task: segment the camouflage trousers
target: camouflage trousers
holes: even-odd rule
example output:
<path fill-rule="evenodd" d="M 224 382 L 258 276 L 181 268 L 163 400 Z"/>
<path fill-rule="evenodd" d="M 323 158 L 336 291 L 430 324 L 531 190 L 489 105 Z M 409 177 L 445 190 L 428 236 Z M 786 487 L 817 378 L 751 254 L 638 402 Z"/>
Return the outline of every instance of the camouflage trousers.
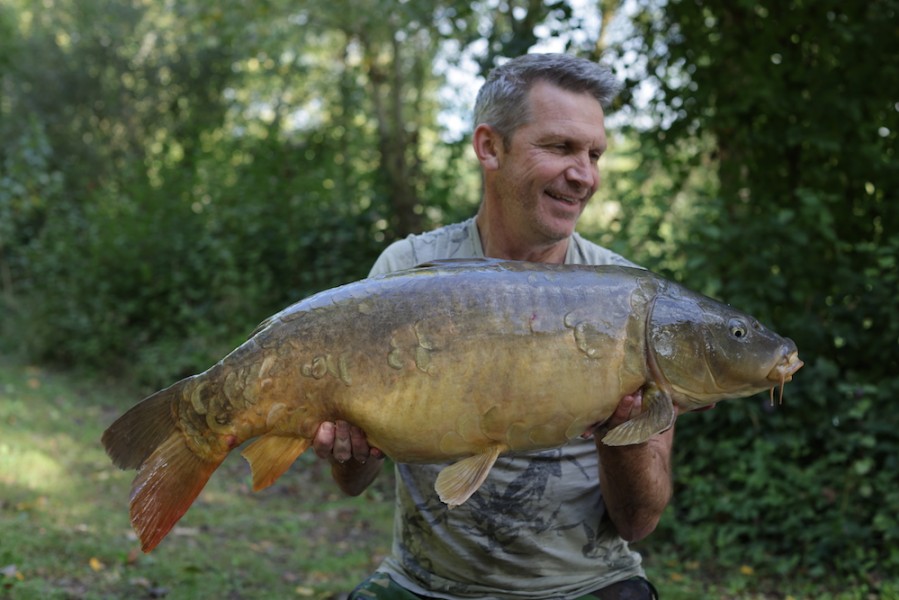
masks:
<path fill-rule="evenodd" d="M 419 596 L 401 587 L 385 573 L 374 573 L 350 594 L 348 600 L 429 600 L 428 596 Z M 658 593 L 649 581 L 641 577 L 635 577 L 630 579 L 612 584 L 602 589 L 580 597 L 575 600 L 658 600 Z"/>

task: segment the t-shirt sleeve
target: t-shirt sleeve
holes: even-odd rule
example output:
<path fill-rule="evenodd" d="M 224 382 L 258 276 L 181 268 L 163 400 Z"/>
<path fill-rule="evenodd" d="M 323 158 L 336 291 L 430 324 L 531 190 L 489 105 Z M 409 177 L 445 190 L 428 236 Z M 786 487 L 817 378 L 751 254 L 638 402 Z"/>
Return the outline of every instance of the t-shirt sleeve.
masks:
<path fill-rule="evenodd" d="M 465 221 L 445 226 L 429 232 L 410 236 L 392 243 L 381 254 L 372 267 L 370 276 L 379 275 L 414 267 L 425 262 L 442 259 L 483 257 L 474 217 Z"/>
<path fill-rule="evenodd" d="M 381 275 L 416 266 L 412 242 L 407 238 L 392 242 L 381 254 L 375 262 L 370 271 L 369 276 Z"/>

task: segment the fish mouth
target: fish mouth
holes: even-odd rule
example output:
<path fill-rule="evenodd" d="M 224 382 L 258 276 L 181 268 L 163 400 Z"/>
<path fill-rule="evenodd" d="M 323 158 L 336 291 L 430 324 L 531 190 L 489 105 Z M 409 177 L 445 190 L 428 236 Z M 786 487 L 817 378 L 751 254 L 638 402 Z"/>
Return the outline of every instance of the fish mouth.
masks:
<path fill-rule="evenodd" d="M 788 354 L 785 353 L 783 360 L 774 366 L 767 376 L 767 380 L 779 384 L 770 388 L 770 396 L 772 404 L 774 403 L 774 389 L 779 386 L 779 402 L 782 403 L 783 391 L 785 383 L 791 381 L 793 375 L 804 365 L 803 361 L 799 359 L 797 350 L 794 350 Z"/>

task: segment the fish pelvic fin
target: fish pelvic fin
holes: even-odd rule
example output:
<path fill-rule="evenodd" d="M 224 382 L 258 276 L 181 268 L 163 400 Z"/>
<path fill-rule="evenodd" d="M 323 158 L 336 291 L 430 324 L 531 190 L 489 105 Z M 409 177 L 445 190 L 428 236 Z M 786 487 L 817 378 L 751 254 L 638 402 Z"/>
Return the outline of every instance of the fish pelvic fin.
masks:
<path fill-rule="evenodd" d="M 461 460 L 441 470 L 436 480 L 435 488 L 441 501 L 445 503 L 451 509 L 462 504 L 470 498 L 481 486 L 498 457 L 505 448 L 501 445 L 493 445 L 481 453 Z"/>
<path fill-rule="evenodd" d="M 130 508 L 131 522 L 141 542 L 143 552 L 149 552 L 156 547 L 188 509 L 204 487 L 211 475 L 223 461 L 227 453 L 216 459 L 207 459 L 198 455 L 190 449 L 184 436 L 180 431 L 175 431 L 154 450 L 141 466 L 132 485 Z"/>
<path fill-rule="evenodd" d="M 644 443 L 652 436 L 665 431 L 673 425 L 676 418 L 676 414 L 672 400 L 669 395 L 656 386 L 651 384 L 643 392 L 643 411 L 637 416 L 611 429 L 602 439 L 603 443 L 610 446 L 618 446 Z"/>
<path fill-rule="evenodd" d="M 104 431 L 101 439 L 106 451 L 116 466 L 123 469 L 138 469 L 154 451 L 177 430 L 176 426 L 175 405 L 182 395 L 184 386 L 189 379 L 185 379 L 153 394 L 134 406 L 122 415 Z"/>
<path fill-rule="evenodd" d="M 290 466 L 311 444 L 311 440 L 304 438 L 272 434 L 267 434 L 257 439 L 240 453 L 249 463 L 252 471 L 254 491 L 259 491 L 266 488 L 276 481 Z"/>

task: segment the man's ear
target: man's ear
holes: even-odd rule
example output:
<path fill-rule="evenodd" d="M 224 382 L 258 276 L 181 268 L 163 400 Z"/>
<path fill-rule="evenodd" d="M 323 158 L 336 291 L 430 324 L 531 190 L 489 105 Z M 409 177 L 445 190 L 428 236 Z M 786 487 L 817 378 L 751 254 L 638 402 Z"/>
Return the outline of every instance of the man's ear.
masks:
<path fill-rule="evenodd" d="M 478 159 L 485 171 L 492 171 L 498 169 L 503 151 L 503 143 L 502 136 L 493 128 L 489 125 L 485 124 L 479 124 L 473 132 L 472 141 L 473 148 Z"/>

